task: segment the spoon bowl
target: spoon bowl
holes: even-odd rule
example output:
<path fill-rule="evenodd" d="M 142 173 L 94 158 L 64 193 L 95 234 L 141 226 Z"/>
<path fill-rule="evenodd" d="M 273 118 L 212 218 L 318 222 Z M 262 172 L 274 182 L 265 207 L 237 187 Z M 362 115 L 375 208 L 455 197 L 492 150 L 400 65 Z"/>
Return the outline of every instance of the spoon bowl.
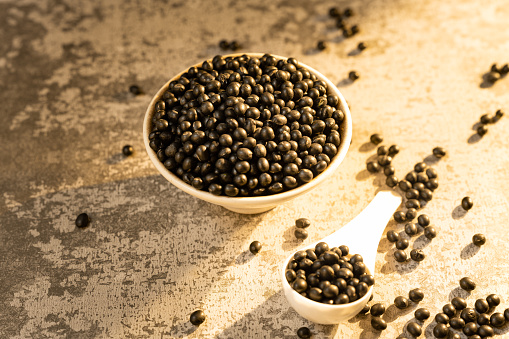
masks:
<path fill-rule="evenodd" d="M 291 306 L 303 317 L 313 322 L 321 324 L 336 324 L 356 316 L 366 304 L 373 293 L 373 284 L 364 296 L 353 302 L 345 304 L 333 305 L 325 304 L 308 299 L 297 292 L 292 288 L 286 279 L 285 274 L 286 269 L 295 252 L 310 249 L 314 249 L 317 243 L 322 242 L 328 243 L 330 247 L 345 245 L 349 247 L 351 254 L 361 254 L 368 273 L 373 275 L 378 244 L 385 228 L 393 213 L 401 203 L 403 197 L 392 191 L 380 191 L 365 209 L 345 226 L 328 236 L 316 242 L 298 249 L 291 254 L 285 261 L 281 271 L 281 276 L 284 294 Z"/>

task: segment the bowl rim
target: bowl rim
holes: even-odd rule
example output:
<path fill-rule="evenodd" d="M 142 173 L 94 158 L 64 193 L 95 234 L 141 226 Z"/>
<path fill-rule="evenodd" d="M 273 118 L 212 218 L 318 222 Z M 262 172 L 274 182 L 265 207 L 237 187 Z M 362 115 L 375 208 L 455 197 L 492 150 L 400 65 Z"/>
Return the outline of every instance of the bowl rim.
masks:
<path fill-rule="evenodd" d="M 321 73 L 315 69 L 299 61 L 299 65 L 305 68 L 317 76 L 317 78 L 326 82 L 329 90 L 339 97 L 340 103 L 340 107 L 344 114 L 344 118 L 343 123 L 340 127 L 341 143 L 338 148 L 338 152 L 324 171 L 310 181 L 293 189 L 279 193 L 261 196 L 239 197 L 222 196 L 215 195 L 207 191 L 199 190 L 188 184 L 164 167 L 163 163 L 157 158 L 157 154 L 149 145 L 149 138 L 152 114 L 155 102 L 160 99 L 163 94 L 167 89 L 170 83 L 178 78 L 192 67 L 200 67 L 204 61 L 213 59 L 207 59 L 203 61 L 189 66 L 166 82 L 152 98 L 145 113 L 143 124 L 143 138 L 145 147 L 150 159 L 158 171 L 164 177 L 172 184 L 187 193 L 206 201 L 223 206 L 228 205 L 244 206 L 247 207 L 260 204 L 267 205 L 276 204 L 282 201 L 289 200 L 314 188 L 320 184 L 335 172 L 345 157 L 350 145 L 352 136 L 352 123 L 351 114 L 346 101 L 339 89 L 326 77 Z M 234 57 L 246 55 L 259 58 L 266 54 L 273 56 L 278 59 L 286 60 L 290 57 L 283 57 L 275 54 L 267 53 L 235 53 L 220 56 L 225 57 Z"/>

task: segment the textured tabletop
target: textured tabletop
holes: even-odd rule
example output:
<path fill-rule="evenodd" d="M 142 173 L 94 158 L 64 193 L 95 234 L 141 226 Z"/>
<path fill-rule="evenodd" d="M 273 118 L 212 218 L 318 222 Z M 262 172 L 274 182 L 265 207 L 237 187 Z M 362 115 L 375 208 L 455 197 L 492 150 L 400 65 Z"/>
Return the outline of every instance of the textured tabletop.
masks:
<path fill-rule="evenodd" d="M 455 296 L 465 297 L 469 305 L 493 292 L 503 298 L 498 313 L 509 307 L 509 135 L 509 75 L 492 84 L 484 80 L 493 62 L 501 66 L 509 62 L 509 0 L 427 0 L 303 1 L 275 0 L 251 1 L 144 1 L 0 0 L 0 338 L 296 338 L 297 328 L 309 326 L 314 338 L 412 338 L 405 329 L 419 307 L 427 307 L 433 316 L 423 324 L 423 337 L 433 338 L 434 315 Z M 352 109 L 353 139 L 347 155 L 336 174 L 321 187 L 263 214 L 241 215 L 197 199 L 176 189 L 155 170 L 143 146 L 142 119 L 153 94 L 172 76 L 194 64 L 225 52 L 218 47 L 220 39 L 239 41 L 241 52 L 260 52 L 294 57 L 324 74 L 339 87 Z M 378 248 L 373 303 L 386 302 L 387 331 L 372 330 L 369 315 L 359 315 L 339 325 L 318 325 L 301 318 L 287 303 L 280 287 L 280 263 L 302 244 L 312 243 L 334 231 L 356 216 L 385 184 L 384 174 L 369 174 L 365 164 L 376 156 L 376 146 L 368 142 L 373 132 L 382 134 L 386 146 L 396 144 L 402 149 L 393 161 L 399 179 L 423 159 L 439 173 L 439 186 L 422 212 L 428 215 L 439 234 L 430 242 L 422 233 L 410 239 L 410 248 L 423 249 L 425 261 L 397 263 L 393 255 L 395 248 L 384 236 L 388 230 L 402 231 L 403 225 L 390 220 Z M 345 39 L 328 12 L 334 6 L 353 9 L 353 16 L 344 21 L 360 28 L 360 33 Z M 394 298 L 418 287 L 424 291 L 425 299 L 403 311 L 393 306 Z M 481 115 L 499 110 L 507 112 L 481 139 L 475 132 Z M 302 242 L 294 238 L 295 219 L 310 218 L 309 237 Z M 459 279 L 469 275 L 478 285 L 471 294 L 459 289 Z M 188 316 L 199 308 L 206 313 L 206 321 L 198 327 L 191 324 Z M 85 212 L 91 217 L 87 228 L 75 227 L 76 216 Z M 480 248 L 472 244 L 473 234 L 485 233 L 488 242 Z M 459 205 L 466 195 L 473 199 L 474 207 L 466 213 Z M 264 246 L 256 256 L 249 253 L 249 244 L 256 239 Z M 430 154 L 436 145 L 445 148 L 447 155 L 439 160 Z M 127 157 L 121 153 L 125 144 L 134 146 L 134 154 Z M 500 338 L 509 338 L 509 327 L 494 330 Z M 353 83 L 347 76 L 353 69 L 361 76 Z M 135 96 L 128 88 L 135 84 L 144 92 Z M 328 44 L 322 52 L 316 48 L 320 39 Z M 356 46 L 361 41 L 368 47 L 360 53 Z"/>

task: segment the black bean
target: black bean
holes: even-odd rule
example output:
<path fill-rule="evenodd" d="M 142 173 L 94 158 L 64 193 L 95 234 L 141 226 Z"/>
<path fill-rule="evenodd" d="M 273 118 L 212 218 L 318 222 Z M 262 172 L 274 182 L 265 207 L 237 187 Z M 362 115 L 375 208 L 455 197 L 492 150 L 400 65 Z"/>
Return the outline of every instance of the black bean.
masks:
<path fill-rule="evenodd" d="M 492 327 L 488 325 L 482 325 L 478 328 L 477 333 L 481 338 L 491 337 L 495 335 L 494 331 Z"/>
<path fill-rule="evenodd" d="M 370 142 L 376 145 L 380 144 L 383 140 L 383 138 L 380 134 L 376 133 L 370 136 Z"/>
<path fill-rule="evenodd" d="M 411 259 L 417 262 L 423 261 L 425 259 L 425 255 L 423 251 L 419 249 L 412 249 L 410 253 L 410 255 Z"/>
<path fill-rule="evenodd" d="M 406 327 L 407 331 L 413 336 L 415 337 L 419 337 L 422 333 L 422 327 L 418 324 L 415 322 L 409 322 Z"/>
<path fill-rule="evenodd" d="M 477 323 L 482 326 L 483 325 L 489 325 L 490 323 L 490 315 L 489 315 L 486 313 L 480 313 L 482 314 L 478 314 L 477 319 Z"/>
<path fill-rule="evenodd" d="M 390 188 L 397 186 L 398 182 L 398 178 L 394 175 L 391 175 L 386 178 L 386 182 L 387 186 L 392 187 Z M 388 168 L 387 166 L 386 168 Z"/>
<path fill-rule="evenodd" d="M 451 327 L 452 328 L 458 330 L 462 329 L 465 325 L 466 324 L 464 320 L 462 318 L 458 317 L 450 319 L 449 324 Z"/>
<path fill-rule="evenodd" d="M 346 304 L 350 302 L 348 295 L 344 293 L 340 293 L 334 300 L 334 304 Z M 346 285 L 345 288 L 346 290 Z"/>
<path fill-rule="evenodd" d="M 419 191 L 416 189 L 412 188 L 408 190 L 407 190 L 405 194 L 405 197 L 408 199 L 418 199 L 419 197 Z"/>
<path fill-rule="evenodd" d="M 388 155 L 392 157 L 396 155 L 400 152 L 400 150 L 399 146 L 395 145 L 391 145 L 389 148 L 388 153 Z"/>
<path fill-rule="evenodd" d="M 305 292 L 308 287 L 306 280 L 302 278 L 297 278 L 292 284 L 292 288 L 299 293 Z"/>
<path fill-rule="evenodd" d="M 472 336 L 476 334 L 479 326 L 474 322 L 470 322 L 466 324 L 465 325 L 462 330 L 464 334 L 468 336 Z"/>
<path fill-rule="evenodd" d="M 444 148 L 440 147 L 435 147 L 433 150 L 433 154 L 435 157 L 440 159 L 446 155 L 446 152 Z"/>
<path fill-rule="evenodd" d="M 467 307 L 467 303 L 466 300 L 460 297 L 455 297 L 451 300 L 451 304 L 458 310 L 462 310 Z"/>
<path fill-rule="evenodd" d="M 392 161 L 392 157 L 388 156 L 379 156 L 377 160 L 380 166 L 385 167 L 390 165 Z"/>
<path fill-rule="evenodd" d="M 80 228 L 83 228 L 88 226 L 90 220 L 88 214 L 86 213 L 82 213 L 78 215 L 75 221 L 75 225 Z"/>
<path fill-rule="evenodd" d="M 387 147 L 382 145 L 377 148 L 377 155 L 381 156 L 383 155 L 387 155 L 388 153 L 388 149 Z"/>
<path fill-rule="evenodd" d="M 206 319 L 205 313 L 201 310 L 195 310 L 190 316 L 190 321 L 193 325 L 198 326 L 202 324 Z"/>
<path fill-rule="evenodd" d="M 412 171 L 406 174 L 405 179 L 406 180 L 412 184 L 414 184 L 417 180 L 417 173 L 414 171 Z"/>
<path fill-rule="evenodd" d="M 316 287 L 312 287 L 307 291 L 308 297 L 312 300 L 316 301 L 320 301 L 323 299 L 323 295 L 322 290 Z"/>
<path fill-rule="evenodd" d="M 402 309 L 408 308 L 410 304 L 408 299 L 407 298 L 402 296 L 399 296 L 395 298 L 394 303 L 397 308 Z"/>
<path fill-rule="evenodd" d="M 477 299 L 474 305 L 475 309 L 478 313 L 485 313 L 489 310 L 490 306 L 488 302 L 484 299 Z"/>
<path fill-rule="evenodd" d="M 486 238 L 484 234 L 475 234 L 472 238 L 472 243 L 475 245 L 480 247 L 486 243 Z"/>
<path fill-rule="evenodd" d="M 300 228 L 296 228 L 294 233 L 296 238 L 302 240 L 307 238 L 308 237 L 308 233 L 307 230 Z"/>
<path fill-rule="evenodd" d="M 470 210 L 473 206 L 473 200 L 469 197 L 467 196 L 462 199 L 461 204 L 462 208 L 466 211 Z"/>
<path fill-rule="evenodd" d="M 430 240 L 434 239 L 437 235 L 437 231 L 436 231 L 435 227 L 431 226 L 428 226 L 424 228 L 424 234 L 426 238 Z"/>
<path fill-rule="evenodd" d="M 374 173 L 379 172 L 381 167 L 380 166 L 377 162 L 371 161 L 366 164 L 366 166 L 367 170 L 372 173 Z"/>
<path fill-rule="evenodd" d="M 324 41 L 318 41 L 317 45 L 317 49 L 320 50 L 325 50 L 327 47 L 327 43 Z"/>
<path fill-rule="evenodd" d="M 395 171 L 395 167 L 391 165 L 384 167 L 384 174 L 389 177 L 390 176 L 394 175 Z"/>
<path fill-rule="evenodd" d="M 408 199 L 405 203 L 405 207 L 409 209 L 416 209 L 416 210 L 421 208 L 421 204 L 420 204 L 419 200 L 415 199 Z"/>
<path fill-rule="evenodd" d="M 409 241 L 406 239 L 401 239 L 396 242 L 396 248 L 399 250 L 403 250 L 409 247 Z"/>
<path fill-rule="evenodd" d="M 416 225 L 417 224 L 412 223 L 408 223 L 406 224 L 405 225 L 405 233 L 410 236 L 413 236 L 417 234 L 418 233 L 418 229 Z"/>
<path fill-rule="evenodd" d="M 466 307 L 468 308 L 463 309 L 460 314 L 461 319 L 462 319 L 466 322 L 464 323 L 474 322 L 476 321 L 477 315 L 474 309 L 470 308 Z"/>
<path fill-rule="evenodd" d="M 380 317 L 375 316 L 371 318 L 371 325 L 375 330 L 382 331 L 386 329 L 387 328 L 387 324 L 385 320 L 384 320 Z"/>
<path fill-rule="evenodd" d="M 396 211 L 393 216 L 395 221 L 399 223 L 401 223 L 406 221 L 406 217 L 405 213 L 401 211 Z"/>
<path fill-rule="evenodd" d="M 366 273 L 363 273 L 359 278 L 360 282 L 364 282 L 365 283 L 369 286 L 372 286 L 375 282 L 374 276 Z"/>
<path fill-rule="evenodd" d="M 437 338 L 446 338 L 449 334 L 449 328 L 444 324 L 437 324 L 433 329 L 433 335 Z"/>
<path fill-rule="evenodd" d="M 433 191 L 439 186 L 438 181 L 435 177 L 434 179 L 431 179 L 425 184 L 427 188 Z"/>
<path fill-rule="evenodd" d="M 357 49 L 360 51 L 362 51 L 366 49 L 367 47 L 365 43 L 363 42 L 359 42 L 357 46 Z"/>
<path fill-rule="evenodd" d="M 471 278 L 467 277 L 464 277 L 460 279 L 459 284 L 461 288 L 467 291 L 471 291 L 475 289 L 476 288 L 476 284 Z"/>
<path fill-rule="evenodd" d="M 137 95 L 143 94 L 142 93 L 142 92 L 139 86 L 137 85 L 131 85 L 129 88 L 129 90 L 132 94 Z"/>
<path fill-rule="evenodd" d="M 424 295 L 423 291 L 419 288 L 416 288 L 409 291 L 409 299 L 413 301 L 414 302 L 419 302 L 423 300 L 424 296 Z"/>
<path fill-rule="evenodd" d="M 418 173 L 423 172 L 425 171 L 427 167 L 426 163 L 422 162 L 417 162 L 419 163 L 416 163 L 414 167 L 414 171 Z"/>
<path fill-rule="evenodd" d="M 297 330 L 297 336 L 302 339 L 306 339 L 311 338 L 312 334 L 309 328 L 307 327 L 302 327 Z"/>
<path fill-rule="evenodd" d="M 420 321 L 424 321 L 428 319 L 430 316 L 430 312 L 428 309 L 424 308 L 418 308 L 414 313 L 415 318 Z"/>
<path fill-rule="evenodd" d="M 437 315 L 436 313 L 435 319 L 436 323 L 446 324 L 446 326 L 449 322 L 449 320 L 450 320 L 448 315 L 444 313 L 438 313 Z"/>
<path fill-rule="evenodd" d="M 490 307 L 494 307 L 498 306 L 501 302 L 501 298 L 497 295 L 495 294 L 491 294 L 486 297 L 486 301 L 487 301 Z"/>
<path fill-rule="evenodd" d="M 262 246 L 262 244 L 258 241 L 254 241 L 250 244 L 249 249 L 252 254 L 256 254 L 261 250 Z"/>
<path fill-rule="evenodd" d="M 398 241 L 400 238 L 399 234 L 393 230 L 391 230 L 387 232 L 387 238 L 389 241 L 394 243 Z"/>
<path fill-rule="evenodd" d="M 347 245 L 341 245 L 340 247 L 339 245 L 339 249 L 341 250 L 343 256 L 347 256 L 349 253 L 349 249 Z"/>
<path fill-rule="evenodd" d="M 409 181 L 404 179 L 399 181 L 399 187 L 403 192 L 407 192 L 408 190 L 412 189 L 412 185 Z"/>
<path fill-rule="evenodd" d="M 286 279 L 289 283 L 293 282 L 296 278 L 296 272 L 292 269 L 286 269 L 285 271 L 285 275 Z"/>
<path fill-rule="evenodd" d="M 385 313 L 386 309 L 385 305 L 382 303 L 377 303 L 373 305 L 372 304 L 370 312 L 372 316 L 377 317 L 382 315 Z"/>
<path fill-rule="evenodd" d="M 483 136 L 488 132 L 488 129 L 486 125 L 480 125 L 477 129 L 477 134 L 482 137 Z"/>
<path fill-rule="evenodd" d="M 402 250 L 397 250 L 394 252 L 394 256 L 397 262 L 405 262 L 408 258 L 407 253 Z"/>
<path fill-rule="evenodd" d="M 295 221 L 297 229 L 298 228 L 306 228 L 310 226 L 311 225 L 311 221 L 309 219 L 305 218 L 300 218 Z"/>
<path fill-rule="evenodd" d="M 506 322 L 506 320 L 504 316 L 504 314 L 497 312 L 495 313 L 493 313 L 490 317 L 490 322 L 491 326 L 499 328 L 500 327 L 504 326 Z"/>
<path fill-rule="evenodd" d="M 370 311 L 370 307 L 367 303 L 361 310 L 359 313 L 359 314 L 364 315 L 365 315 Z"/>

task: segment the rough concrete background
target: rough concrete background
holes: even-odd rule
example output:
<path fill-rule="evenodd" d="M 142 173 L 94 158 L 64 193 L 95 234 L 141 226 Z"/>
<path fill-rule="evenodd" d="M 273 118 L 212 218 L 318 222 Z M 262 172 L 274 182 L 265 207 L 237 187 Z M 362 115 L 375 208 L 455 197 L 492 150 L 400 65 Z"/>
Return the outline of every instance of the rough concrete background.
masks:
<path fill-rule="evenodd" d="M 314 1 L 142 1 L 0 0 L 0 338 L 294 338 L 299 327 L 310 326 L 315 338 L 402 338 L 417 306 L 401 312 L 392 305 L 384 316 L 390 326 L 382 333 L 371 330 L 368 316 L 358 316 L 334 327 L 311 324 L 290 308 L 281 291 L 278 273 L 280 262 L 300 245 L 293 237 L 293 221 L 300 216 L 312 219 L 308 244 L 341 227 L 363 209 L 383 182 L 383 176 L 368 175 L 364 164 L 376 151 L 366 143 L 373 132 L 383 133 L 386 145 L 398 144 L 403 151 L 393 160 L 400 178 L 424 157 L 439 171 L 440 187 L 425 210 L 440 233 L 431 243 L 421 235 L 410 246 L 423 249 L 428 258 L 420 263 L 394 263 L 393 249 L 385 238 L 379 244 L 376 271 L 377 284 L 374 300 L 391 304 L 395 297 L 419 286 L 427 294 L 421 304 L 435 314 L 454 296 L 463 294 L 457 287 L 460 277 L 471 276 L 479 285 L 467 299 L 470 303 L 493 292 L 502 296 L 501 311 L 509 306 L 509 234 L 507 230 L 509 199 L 509 116 L 503 118 L 480 140 L 472 128 L 482 114 L 509 108 L 509 78 L 483 89 L 482 76 L 493 63 L 509 63 L 509 0 L 406 1 L 402 0 Z M 242 216 L 196 199 L 177 190 L 157 174 L 143 148 L 142 117 L 153 94 L 172 75 L 197 62 L 223 52 L 217 47 L 220 39 L 239 40 L 245 52 L 266 52 L 295 57 L 322 72 L 338 85 L 352 107 L 354 126 L 352 147 L 336 176 L 323 187 L 261 215 Z M 345 41 L 326 12 L 332 6 L 351 7 L 356 14 L 348 21 L 361 27 L 361 33 Z M 204 309 L 208 320 L 197 329 L 188 322 L 190 313 L 199 308 Z M 93 219 L 88 229 L 76 229 L 73 220 L 84 211 Z M 470 244 L 472 235 L 479 232 L 486 234 L 489 242 L 479 250 Z M 437 163 L 429 154 L 434 146 L 446 147 L 449 155 Z M 472 196 L 475 206 L 466 214 L 458 206 L 464 195 Z M 247 252 L 250 241 L 262 241 L 263 249 L 256 257 Z M 124 144 L 133 144 L 136 153 L 127 159 L 120 153 Z M 131 84 L 138 84 L 146 94 L 135 97 L 127 91 Z M 328 50 L 318 53 L 314 48 L 318 39 L 329 41 Z M 353 84 L 344 79 L 353 68 L 362 76 Z M 424 337 L 432 338 L 433 320 L 426 321 Z M 361 40 L 369 47 L 357 56 L 354 49 Z M 507 327 L 495 332 L 509 338 Z M 403 227 L 391 221 L 386 230 Z"/>

